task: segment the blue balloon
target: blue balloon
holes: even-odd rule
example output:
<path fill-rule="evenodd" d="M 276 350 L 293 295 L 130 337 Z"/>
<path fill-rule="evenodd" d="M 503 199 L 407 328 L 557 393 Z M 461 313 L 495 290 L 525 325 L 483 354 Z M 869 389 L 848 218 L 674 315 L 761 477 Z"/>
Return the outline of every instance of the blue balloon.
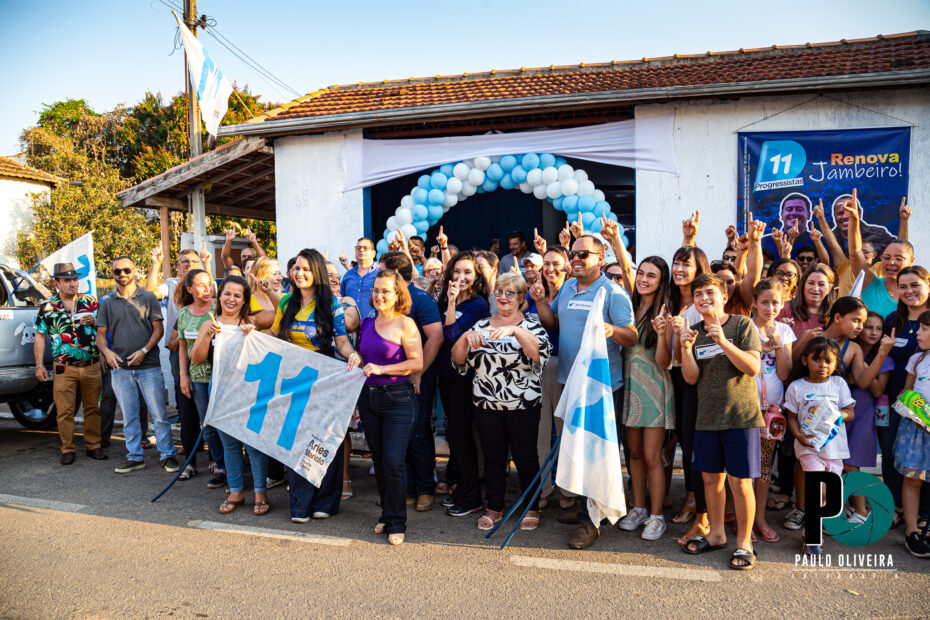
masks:
<path fill-rule="evenodd" d="M 510 174 L 515 184 L 519 184 L 525 182 L 527 177 L 527 169 L 520 165 L 516 165 L 511 171 Z"/>
<path fill-rule="evenodd" d="M 480 188 L 487 192 L 492 192 L 498 188 L 498 184 L 490 179 L 486 179 Z"/>
<path fill-rule="evenodd" d="M 613 221 L 618 222 L 618 219 L 615 213 L 611 212 L 610 211 L 607 215 L 608 219 L 612 220 Z"/>
<path fill-rule="evenodd" d="M 533 153 L 528 153 L 523 156 L 521 163 L 522 166 L 526 171 L 539 167 L 540 162 L 540 158 L 537 154 Z"/>
<path fill-rule="evenodd" d="M 382 239 L 377 242 L 376 247 L 377 252 L 380 254 L 387 252 L 389 248 L 386 239 Z"/>
<path fill-rule="evenodd" d="M 415 203 L 418 204 L 428 204 L 428 190 L 421 187 L 418 187 L 414 192 L 412 196 Z"/>
<path fill-rule="evenodd" d="M 440 189 L 431 189 L 428 194 L 428 202 L 432 205 L 440 205 L 444 202 L 445 198 L 445 193 Z"/>
<path fill-rule="evenodd" d="M 621 237 L 624 247 L 627 248 L 629 247 L 629 240 L 625 233 Z"/>
<path fill-rule="evenodd" d="M 430 184 L 432 188 L 441 190 L 445 189 L 449 176 L 439 171 L 436 172 L 433 172 L 430 178 Z"/>
<path fill-rule="evenodd" d="M 544 153 L 539 156 L 539 167 L 544 169 L 545 168 L 554 166 L 555 162 L 555 156 L 549 153 Z"/>
<path fill-rule="evenodd" d="M 610 212 L 610 205 L 605 201 L 599 201 L 595 203 L 593 213 L 598 217 L 605 215 Z"/>
<path fill-rule="evenodd" d="M 556 210 L 561 211 L 563 210 L 562 207 L 564 197 L 559 197 L 552 201 L 553 206 Z"/>
<path fill-rule="evenodd" d="M 423 188 L 421 189 L 429 190 L 431 186 L 430 182 L 431 178 L 430 175 L 424 175 L 419 176 L 417 183 L 418 187 Z"/>
<path fill-rule="evenodd" d="M 417 230 L 420 235 L 425 235 L 429 228 L 429 223 L 425 220 L 419 220 L 413 221 L 413 225 Z"/>
<path fill-rule="evenodd" d="M 566 215 L 566 218 L 570 221 L 576 221 L 579 212 L 577 208 L 577 204 L 567 207 L 565 202 L 563 202 L 562 207 Z"/>
<path fill-rule="evenodd" d="M 517 158 L 512 155 L 505 155 L 500 159 L 499 164 L 505 172 L 510 172 L 517 164 Z"/>
<path fill-rule="evenodd" d="M 504 170 L 499 163 L 492 163 L 487 169 L 485 173 L 487 179 L 496 182 L 500 180 L 504 175 Z"/>
<path fill-rule="evenodd" d="M 564 158 L 560 157 L 556 157 L 555 160 L 554 167 L 558 168 L 559 167 L 566 164 L 567 162 Z"/>
<path fill-rule="evenodd" d="M 593 211 L 596 201 L 592 195 L 586 195 L 579 198 L 578 205 L 578 210 L 582 212 L 589 212 Z"/>
<path fill-rule="evenodd" d="M 430 206 L 428 209 L 428 218 L 432 220 L 437 220 L 441 218 L 444 213 L 443 207 L 441 206 Z"/>
<path fill-rule="evenodd" d="M 391 232 L 393 232 L 386 228 L 383 234 L 383 238 L 387 241 Z"/>
<path fill-rule="evenodd" d="M 514 180 L 510 174 L 506 174 L 500 179 L 499 184 L 500 188 L 508 190 L 512 189 L 516 186 Z"/>
<path fill-rule="evenodd" d="M 594 219 L 594 220 L 590 225 L 590 231 L 594 233 L 599 233 L 601 230 L 601 223 L 600 219 Z M 584 220 L 584 216 L 582 216 L 583 218 Z"/>
<path fill-rule="evenodd" d="M 454 163 L 446 163 L 439 168 L 439 171 L 443 174 L 448 178 L 453 176 Z"/>
<path fill-rule="evenodd" d="M 476 192 L 478 194 L 482 194 L 486 192 L 486 191 L 483 186 L 478 186 Z"/>
<path fill-rule="evenodd" d="M 418 220 L 425 220 L 429 215 L 428 208 L 424 205 L 418 203 L 413 206 L 412 211 L 414 222 Z"/>
<path fill-rule="evenodd" d="M 593 223 L 596 219 L 592 212 L 582 212 L 582 221 L 584 228 L 590 230 Z"/>
<path fill-rule="evenodd" d="M 578 197 L 575 195 L 568 196 L 564 196 L 562 200 L 562 206 L 563 210 L 567 211 L 572 210 L 577 212 Z"/>

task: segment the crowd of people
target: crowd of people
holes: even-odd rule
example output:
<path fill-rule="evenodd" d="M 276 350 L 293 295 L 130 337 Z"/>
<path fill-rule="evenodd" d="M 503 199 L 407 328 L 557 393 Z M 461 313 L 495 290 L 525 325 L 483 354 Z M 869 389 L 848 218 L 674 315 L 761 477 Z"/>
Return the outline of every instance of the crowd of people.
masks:
<path fill-rule="evenodd" d="M 43 303 L 36 320 L 36 374 L 48 381 L 42 357 L 50 338 L 63 465 L 74 463 L 75 390 L 84 405 L 84 441 L 89 458 L 105 460 L 113 421 L 97 397 L 109 384 L 123 415 L 127 458 L 114 471 L 124 474 L 143 467 L 150 416 L 162 468 L 178 473 L 179 463 L 166 410 L 159 344 L 168 349 L 183 452 L 187 455 L 203 450 L 196 442 L 209 404 L 213 339 L 224 325 L 259 331 L 363 369 L 366 379 L 352 423 L 364 432 L 372 457 L 381 514 L 373 529 L 394 545 L 404 542 L 408 508 L 433 510 L 437 495 L 450 517 L 477 515 L 477 529 L 494 528 L 507 505 L 506 476 L 512 459 L 521 491 L 530 487 L 563 424 L 553 414 L 575 359 L 595 294 L 604 289 L 603 317 L 617 424 L 627 470 L 629 509 L 617 526 L 653 542 L 665 536 L 675 452 L 680 446 L 686 499 L 670 520 L 690 527 L 677 541 L 685 553 L 699 554 L 727 547 L 728 529 L 736 538 L 729 566 L 742 571 L 756 565 L 755 543 L 777 544 L 781 538 L 771 524 L 776 512 L 787 511 L 783 524 L 808 554 L 822 554 L 822 547 L 805 544 L 805 471 L 846 472 L 875 467 L 880 450 L 882 477 L 897 506 L 893 525 L 904 524 L 905 546 L 916 557 L 930 557 L 930 545 L 919 533 L 930 510 L 930 432 L 888 407 L 906 389 L 930 398 L 930 272 L 915 264 L 915 249 L 906 239 L 910 209 L 902 200 L 900 237 L 879 248 L 861 236 L 855 190 L 842 210 L 845 234 L 837 239 L 819 204 L 805 246 L 794 247 L 797 229 L 766 231 L 766 224 L 750 219 L 743 235 L 730 225 L 722 259 L 711 261 L 697 245 L 700 212 L 682 222 L 683 243 L 670 259 L 649 255 L 634 263 L 615 222 L 603 217 L 599 235 L 585 234 L 580 221 L 567 223 L 553 245 L 534 231 L 531 247 L 523 233 L 512 232 L 503 258 L 497 248 L 460 250 L 441 228 L 429 252 L 425 239 L 397 234 L 388 251 L 379 257 L 372 239 L 358 239 L 353 260 L 341 255 L 344 275 L 316 249 L 303 249 L 282 268 L 247 234 L 251 245 L 235 264 L 230 251 L 232 230 L 222 253 L 224 277 L 213 278 L 210 253 L 184 250 L 177 259 L 177 277 L 159 281 L 163 258 L 157 248 L 142 287 L 133 260 L 120 256 L 111 265 L 117 291 L 99 300 L 77 292 L 74 266 L 59 264 L 53 273 L 57 294 Z M 268 487 L 288 483 L 292 522 L 329 518 L 353 495 L 349 472 L 350 431 L 319 486 L 228 434 L 205 428 L 210 488 L 229 488 L 218 512 L 228 514 L 245 504 L 245 463 L 252 471 L 255 516 L 269 513 Z M 583 498 L 555 489 L 551 475 L 518 526 L 533 531 L 550 503 L 559 502 L 558 522 L 576 525 L 567 541 L 574 550 L 591 546 L 601 534 Z M 825 446 L 807 424 L 818 407 L 837 412 L 842 423 Z M 433 424 L 440 409 L 451 456 L 444 470 L 437 469 Z M 870 508 L 863 497 L 853 497 L 845 513 L 851 524 L 865 522 Z M 194 458 L 179 479 L 192 480 L 201 467 Z M 861 295 L 849 296 L 859 272 L 864 273 Z"/>

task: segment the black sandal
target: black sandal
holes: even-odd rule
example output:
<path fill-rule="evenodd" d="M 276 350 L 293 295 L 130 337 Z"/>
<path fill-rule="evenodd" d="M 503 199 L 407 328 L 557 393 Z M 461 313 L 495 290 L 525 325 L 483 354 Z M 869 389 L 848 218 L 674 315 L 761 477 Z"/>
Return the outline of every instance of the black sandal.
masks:
<path fill-rule="evenodd" d="M 703 536 L 700 535 L 690 539 L 682 549 L 687 554 L 697 555 L 712 551 L 726 548 L 727 546 L 726 542 L 719 544 L 712 544 Z M 694 549 L 689 548 L 690 543 L 694 543 Z"/>
<path fill-rule="evenodd" d="M 737 548 L 733 553 L 731 557 L 730 568 L 734 570 L 750 570 L 755 566 L 756 560 L 756 552 L 747 550 L 743 548 Z M 733 564 L 733 561 L 738 559 L 745 561 L 747 564 L 739 565 Z"/>

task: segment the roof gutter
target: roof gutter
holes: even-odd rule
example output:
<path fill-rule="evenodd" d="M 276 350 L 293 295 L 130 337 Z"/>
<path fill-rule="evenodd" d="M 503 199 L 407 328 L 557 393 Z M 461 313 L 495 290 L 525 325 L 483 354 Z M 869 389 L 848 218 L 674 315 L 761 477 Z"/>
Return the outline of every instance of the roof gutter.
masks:
<path fill-rule="evenodd" d="M 266 121 L 257 123 L 220 126 L 218 133 L 219 137 L 262 135 L 268 136 L 289 133 L 310 133 L 336 129 L 461 116 L 471 116 L 541 109 L 633 103 L 716 96 L 750 95 L 776 92 L 782 94 L 815 90 L 832 90 L 850 87 L 860 88 L 882 86 L 913 86 L 930 84 L 930 69 L 915 70 L 810 78 L 662 88 L 608 91 L 576 94 L 545 96 L 436 105 Z"/>

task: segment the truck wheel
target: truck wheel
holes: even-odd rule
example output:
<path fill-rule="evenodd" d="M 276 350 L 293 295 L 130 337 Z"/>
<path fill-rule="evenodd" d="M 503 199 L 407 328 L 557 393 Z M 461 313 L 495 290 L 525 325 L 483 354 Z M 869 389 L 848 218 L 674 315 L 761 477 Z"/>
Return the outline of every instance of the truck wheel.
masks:
<path fill-rule="evenodd" d="M 50 383 L 48 383 L 31 392 L 10 397 L 7 402 L 15 419 L 24 427 L 31 430 L 42 430 L 55 427 L 57 423 L 57 414 Z"/>

